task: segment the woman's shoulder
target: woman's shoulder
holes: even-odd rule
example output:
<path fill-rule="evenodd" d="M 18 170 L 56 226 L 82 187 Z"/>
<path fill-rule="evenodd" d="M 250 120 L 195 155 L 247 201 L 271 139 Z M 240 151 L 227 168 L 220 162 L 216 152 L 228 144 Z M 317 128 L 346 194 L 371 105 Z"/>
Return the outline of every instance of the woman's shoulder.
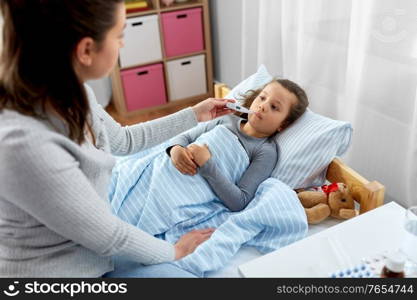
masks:
<path fill-rule="evenodd" d="M 39 119 L 21 114 L 15 111 L 3 111 L 0 114 L 0 161 L 8 160 L 13 161 L 24 161 L 31 164 L 37 164 L 38 160 L 46 161 L 57 164 L 50 158 L 57 155 L 63 158 L 62 153 L 72 152 L 78 145 L 70 140 L 67 136 L 61 134 L 46 120 Z"/>
<path fill-rule="evenodd" d="M 43 119 L 32 116 L 25 115 L 13 110 L 9 109 L 5 109 L 0 112 L 0 140 L 3 145 L 6 141 L 21 142 L 28 142 L 32 139 L 45 139 L 54 132 L 47 118 Z"/>
<path fill-rule="evenodd" d="M 35 128 L 44 126 L 45 121 L 40 118 L 34 116 L 28 115 L 26 115 L 12 109 L 4 109 L 0 111 L 0 124 L 6 126 L 18 125 L 23 127 L 26 128 L 26 127 L 30 128 L 35 125 Z M 0 127 L 1 129 L 3 126 Z"/>

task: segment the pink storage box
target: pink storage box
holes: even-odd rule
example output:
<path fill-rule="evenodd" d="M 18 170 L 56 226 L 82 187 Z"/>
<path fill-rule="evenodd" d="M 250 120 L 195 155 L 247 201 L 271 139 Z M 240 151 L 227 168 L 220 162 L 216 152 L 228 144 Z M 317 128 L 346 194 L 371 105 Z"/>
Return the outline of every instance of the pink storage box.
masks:
<path fill-rule="evenodd" d="M 166 104 L 166 92 L 164 79 L 163 66 L 162 64 L 155 64 L 122 71 L 121 74 L 125 97 L 127 110 L 132 111 L 146 108 Z"/>
<path fill-rule="evenodd" d="M 171 57 L 202 51 L 204 50 L 204 39 L 202 21 L 202 8 L 193 8 L 195 9 L 190 9 L 164 13 L 162 15 L 162 26 L 165 49 L 166 56 Z"/>

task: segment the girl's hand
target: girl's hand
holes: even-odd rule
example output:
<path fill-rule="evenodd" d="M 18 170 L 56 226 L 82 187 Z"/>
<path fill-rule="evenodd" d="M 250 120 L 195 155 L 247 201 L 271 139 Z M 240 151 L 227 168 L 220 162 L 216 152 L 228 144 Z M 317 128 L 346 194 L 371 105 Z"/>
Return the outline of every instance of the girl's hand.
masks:
<path fill-rule="evenodd" d="M 196 115 L 198 122 L 202 122 L 209 121 L 218 117 L 232 113 L 233 111 L 227 108 L 226 105 L 227 102 L 235 102 L 234 100 L 224 99 L 219 99 L 209 98 L 197 104 L 192 107 Z"/>
<path fill-rule="evenodd" d="M 181 259 L 183 257 L 193 252 L 200 244 L 204 242 L 210 238 L 215 229 L 213 228 L 204 229 L 196 230 L 189 232 L 183 235 L 177 242 L 174 246 L 175 250 L 175 260 Z"/>
<path fill-rule="evenodd" d="M 198 166 L 201 167 L 211 158 L 211 154 L 207 145 L 200 146 L 195 144 L 193 144 L 187 147 L 194 159 L 194 162 L 197 163 Z"/>
<path fill-rule="evenodd" d="M 176 168 L 180 172 L 185 175 L 189 175 L 194 176 L 197 172 L 197 166 L 194 162 L 193 160 L 193 156 L 190 150 L 179 145 L 177 145 L 172 148 L 171 149 L 170 153 L 173 164 Z"/>

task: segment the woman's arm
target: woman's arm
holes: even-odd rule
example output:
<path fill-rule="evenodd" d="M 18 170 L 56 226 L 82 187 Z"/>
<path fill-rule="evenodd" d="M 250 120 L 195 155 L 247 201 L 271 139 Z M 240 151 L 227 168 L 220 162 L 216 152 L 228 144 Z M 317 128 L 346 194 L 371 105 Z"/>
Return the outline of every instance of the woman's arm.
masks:
<path fill-rule="evenodd" d="M 122 221 L 111 213 L 107 200 L 100 198 L 96 191 L 79 167 L 80 163 L 67 151 L 61 146 L 45 139 L 39 134 L 28 133 L 29 129 L 25 130 L 18 129 L 3 139 L 0 149 L 0 183 L 1 197 L 15 205 L 61 236 L 95 252 L 100 256 L 122 255 L 132 260 L 147 264 L 152 264 L 174 260 L 175 256 L 174 245 L 158 239 Z"/>
<path fill-rule="evenodd" d="M 118 123 L 102 108 L 98 105 L 96 105 L 96 111 L 103 123 L 109 138 L 111 149 L 111 153 L 115 155 L 129 155 L 154 146 L 163 142 L 174 136 L 179 134 L 199 124 L 191 107 L 165 117 L 131 126 L 125 126 L 123 127 Z"/>
<path fill-rule="evenodd" d="M 268 146 L 259 148 L 252 158 L 250 164 L 240 179 L 236 184 L 229 180 L 224 174 L 220 172 L 212 158 L 211 158 L 199 169 L 199 173 L 205 178 L 215 193 L 225 206 L 234 212 L 243 210 L 250 202 L 253 198 L 259 185 L 270 176 L 276 164 L 278 155 L 275 146 L 268 145 Z"/>
<path fill-rule="evenodd" d="M 199 124 L 200 125 L 189 130 L 184 133 L 177 136 L 172 139 L 171 140 L 169 145 L 166 150 L 168 155 L 170 155 L 170 150 L 171 150 L 173 146 L 178 145 L 184 147 L 185 147 L 192 143 L 196 141 L 198 137 L 214 128 L 218 125 L 224 123 L 224 118 L 218 118 L 218 119 L 203 123 Z"/>
<path fill-rule="evenodd" d="M 195 126 L 200 122 L 207 121 L 231 113 L 229 109 L 225 108 L 225 104 L 229 100 L 211 99 L 201 102 L 193 107 L 187 108 L 165 117 L 131 126 L 122 126 L 113 119 L 97 102 L 93 90 L 87 85 L 85 85 L 91 108 L 93 114 L 97 114 L 102 121 L 109 138 L 111 149 L 111 153 L 115 155 L 128 155 L 157 145 Z"/>
<path fill-rule="evenodd" d="M 97 103 L 94 92 L 88 85 L 85 85 L 86 90 L 90 104 L 92 115 L 96 114 L 102 121 L 109 138 L 111 153 L 115 155 L 127 155 L 132 154 L 159 144 L 176 135 L 197 125 L 198 124 L 196 116 L 193 110 L 189 108 L 163 118 L 131 126 L 122 126 L 118 123 Z"/>

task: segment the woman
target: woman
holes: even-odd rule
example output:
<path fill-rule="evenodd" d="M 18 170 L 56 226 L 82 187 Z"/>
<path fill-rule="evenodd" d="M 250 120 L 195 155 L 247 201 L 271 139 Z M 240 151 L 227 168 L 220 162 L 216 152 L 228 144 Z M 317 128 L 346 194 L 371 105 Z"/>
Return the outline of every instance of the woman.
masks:
<path fill-rule="evenodd" d="M 107 189 L 114 160 L 111 154 L 127 155 L 157 144 L 196 125 L 198 121 L 206 121 L 231 112 L 225 106 L 225 100 L 208 99 L 192 107 L 158 120 L 130 127 L 121 127 L 98 105 L 88 97 L 84 81 L 106 77 L 117 62 L 119 48 L 123 46 L 123 31 L 125 24 L 124 0 L 1 0 L 4 23 L 0 83 L 0 239 L 0 277 L 99 277 L 113 270 L 112 254 L 143 264 L 156 264 L 180 258 L 192 252 L 201 243 L 209 238 L 214 229 L 194 231 L 185 235 L 174 245 L 152 237 L 112 215 L 107 198 Z"/>

